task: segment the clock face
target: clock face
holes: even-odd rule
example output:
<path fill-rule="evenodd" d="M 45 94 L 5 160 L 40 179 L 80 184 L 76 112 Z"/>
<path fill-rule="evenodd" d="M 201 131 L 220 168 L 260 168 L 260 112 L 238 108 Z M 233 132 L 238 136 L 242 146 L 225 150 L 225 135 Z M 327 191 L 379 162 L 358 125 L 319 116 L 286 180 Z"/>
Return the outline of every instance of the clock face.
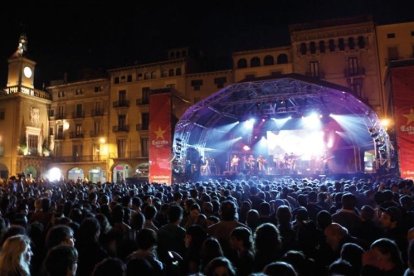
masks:
<path fill-rule="evenodd" d="M 26 66 L 25 68 L 24 66 L 23 72 L 25 77 L 27 78 L 31 78 L 32 74 L 32 69 L 30 67 Z"/>

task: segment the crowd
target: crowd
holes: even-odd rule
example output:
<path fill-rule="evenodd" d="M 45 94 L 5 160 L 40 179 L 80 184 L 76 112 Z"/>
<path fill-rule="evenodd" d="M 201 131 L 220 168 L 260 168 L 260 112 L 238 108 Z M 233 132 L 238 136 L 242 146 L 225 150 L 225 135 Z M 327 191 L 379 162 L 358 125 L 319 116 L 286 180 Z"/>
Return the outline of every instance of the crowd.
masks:
<path fill-rule="evenodd" d="M 27 182 L 22 178 L 11 178 L 0 187 L 0 275 L 81 275 L 205 275 L 209 276 L 234 275 L 414 275 L 414 185 L 412 180 L 395 178 L 379 180 L 355 177 L 348 179 L 303 179 L 281 178 L 266 180 L 257 178 L 238 180 L 216 179 L 167 185 L 142 183 L 87 183 L 31 181 Z"/>

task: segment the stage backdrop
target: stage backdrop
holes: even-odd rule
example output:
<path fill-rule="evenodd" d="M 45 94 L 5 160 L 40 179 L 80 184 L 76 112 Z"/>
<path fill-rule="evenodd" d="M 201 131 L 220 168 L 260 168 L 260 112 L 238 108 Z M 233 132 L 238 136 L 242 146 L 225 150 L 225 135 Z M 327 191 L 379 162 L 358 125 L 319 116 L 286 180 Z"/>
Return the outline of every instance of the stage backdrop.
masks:
<path fill-rule="evenodd" d="M 150 97 L 149 114 L 150 112 L 149 137 L 150 144 L 149 149 L 149 179 L 150 183 L 154 182 L 163 183 L 170 185 L 172 181 L 172 169 L 171 165 L 172 153 L 172 132 L 171 128 L 172 108 L 172 99 L 170 90 L 169 92 L 163 91 L 152 91 Z"/>
<path fill-rule="evenodd" d="M 395 122 L 399 160 L 400 171 L 401 177 L 414 179 L 414 66 L 403 66 L 405 67 L 392 68 L 391 70 L 393 102 L 395 113 Z"/>

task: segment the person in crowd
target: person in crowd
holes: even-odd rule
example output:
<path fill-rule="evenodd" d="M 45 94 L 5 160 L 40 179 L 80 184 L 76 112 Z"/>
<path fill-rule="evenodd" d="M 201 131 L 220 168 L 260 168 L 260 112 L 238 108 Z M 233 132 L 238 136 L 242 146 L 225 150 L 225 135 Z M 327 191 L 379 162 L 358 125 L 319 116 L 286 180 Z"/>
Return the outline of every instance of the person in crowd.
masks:
<path fill-rule="evenodd" d="M 266 223 L 261 225 L 256 229 L 254 238 L 255 254 L 253 269 L 255 272 L 262 271 L 265 266 L 270 263 L 276 261 L 281 258 L 283 254 L 282 249 L 282 244 L 280 235 L 279 231 L 276 226 L 270 223 Z"/>
<path fill-rule="evenodd" d="M 59 276 L 63 275 L 68 276 L 75 276 L 77 272 L 78 254 L 77 250 L 72 246 L 65 244 L 60 244 L 50 249 L 47 254 L 44 263 L 44 269 L 48 276 Z"/>
<path fill-rule="evenodd" d="M 253 245 L 253 240 L 251 231 L 245 227 L 236 227 L 231 233 L 230 241 L 232 249 L 236 251 L 237 255 L 232 261 L 237 270 L 237 275 L 250 275 L 253 271 L 254 258 Z"/>
<path fill-rule="evenodd" d="M 281 261 L 276 261 L 270 263 L 264 267 L 263 271 L 265 275 L 274 276 L 296 276 L 298 275 L 293 266 L 285 262 Z"/>
<path fill-rule="evenodd" d="M 217 257 L 213 259 L 207 264 L 207 265 L 205 269 L 205 276 L 218 276 L 216 275 L 225 276 L 237 276 L 236 271 L 231 262 L 225 257 Z"/>
<path fill-rule="evenodd" d="M 360 223 L 360 219 L 359 214 L 356 213 L 356 205 L 357 203 L 355 195 L 351 193 L 345 193 L 341 199 L 342 208 L 336 211 L 336 213 L 332 215 L 332 221 L 337 223 L 348 229 L 348 230 L 351 235 L 355 235 L 357 229 Z"/>
<path fill-rule="evenodd" d="M 197 273 L 200 271 L 201 253 L 203 243 L 207 237 L 206 231 L 199 225 L 192 225 L 187 228 L 185 236 L 185 244 L 186 250 L 184 255 L 183 266 L 183 272 L 185 275 Z"/>
<path fill-rule="evenodd" d="M 224 257 L 224 254 L 221 246 L 219 242 L 216 238 L 212 237 L 207 237 L 204 241 L 201 248 L 200 263 L 200 271 L 204 271 L 206 267 L 209 263 L 212 260 L 217 257 Z"/>
<path fill-rule="evenodd" d="M 15 276 L 31 276 L 30 267 L 31 259 L 33 255 L 30 244 L 31 242 L 29 237 L 25 235 L 16 235 L 7 238 L 3 244 L 1 248 L 0 255 L 0 275 Z"/>
<path fill-rule="evenodd" d="M 126 272 L 126 266 L 124 262 L 120 259 L 118 258 L 108 257 L 103 260 L 97 264 L 96 265 L 92 273 L 92 276 L 104 276 L 108 275 L 115 276 L 124 276 Z"/>
<path fill-rule="evenodd" d="M 404 271 L 404 267 L 403 262 L 401 257 L 401 253 L 396 243 L 390 239 L 384 238 L 380 238 L 372 243 L 369 250 L 368 250 L 363 254 L 361 275 L 363 276 L 392 275 L 403 275 Z"/>

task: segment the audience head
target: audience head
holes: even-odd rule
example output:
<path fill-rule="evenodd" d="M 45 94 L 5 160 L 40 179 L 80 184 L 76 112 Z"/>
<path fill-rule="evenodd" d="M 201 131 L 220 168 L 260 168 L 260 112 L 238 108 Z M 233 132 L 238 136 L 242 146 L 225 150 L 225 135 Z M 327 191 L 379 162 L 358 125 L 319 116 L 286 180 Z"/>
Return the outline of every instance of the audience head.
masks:
<path fill-rule="evenodd" d="M 276 261 L 278 262 L 273 262 L 269 264 L 264 267 L 263 271 L 265 275 L 274 276 L 297 276 L 297 274 L 294 268 L 289 264 L 285 262 L 281 261 Z"/>
<path fill-rule="evenodd" d="M 92 276 L 104 276 L 108 275 L 115 276 L 124 276 L 126 271 L 126 266 L 121 259 L 117 258 L 109 257 L 103 260 L 97 264 L 96 264 L 92 274 Z"/>
<path fill-rule="evenodd" d="M 209 262 L 205 268 L 205 275 L 208 276 L 218 276 L 216 275 L 225 276 L 236 276 L 236 272 L 235 269 L 230 261 L 225 257 L 218 257 L 214 258 Z"/>
<path fill-rule="evenodd" d="M 3 244 L 0 253 L 0 275 L 16 275 L 16 271 L 20 275 L 30 275 L 30 266 L 31 260 L 33 253 L 31 249 L 31 242 L 29 237 L 25 235 L 15 235 L 7 238 Z"/>
<path fill-rule="evenodd" d="M 66 245 L 61 244 L 51 248 L 47 254 L 44 265 L 46 271 L 49 276 L 53 276 L 68 275 L 75 276 L 77 271 L 78 253 L 76 249 L 72 246 Z"/>

